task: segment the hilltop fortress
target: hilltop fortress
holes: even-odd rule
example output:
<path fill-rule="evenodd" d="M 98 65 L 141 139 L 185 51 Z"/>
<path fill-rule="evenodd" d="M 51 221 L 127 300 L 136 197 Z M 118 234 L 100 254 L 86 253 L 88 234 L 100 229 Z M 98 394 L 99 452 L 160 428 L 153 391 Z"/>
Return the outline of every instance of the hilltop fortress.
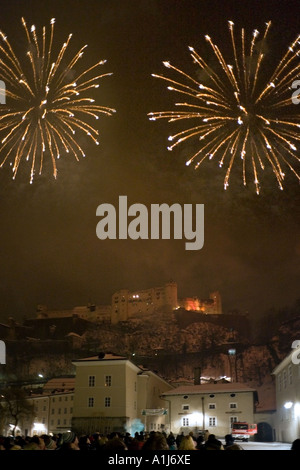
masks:
<path fill-rule="evenodd" d="M 109 322 L 113 324 L 129 320 L 136 317 L 142 318 L 143 316 L 154 315 L 157 313 L 169 313 L 181 309 L 206 314 L 222 314 L 222 304 L 219 292 L 210 293 L 209 298 L 205 299 L 201 299 L 197 297 L 178 299 L 177 286 L 177 282 L 171 281 L 160 287 L 154 287 L 147 289 L 131 291 L 127 289 L 121 289 L 113 294 L 111 305 L 101 305 L 89 304 L 86 306 L 81 306 L 68 310 L 49 310 L 44 306 L 38 306 L 37 311 L 37 318 L 57 318 L 77 316 L 79 318 L 93 322 Z"/>
<path fill-rule="evenodd" d="M 208 299 L 203 300 L 196 297 L 190 298 L 178 299 L 177 292 L 177 283 L 172 281 L 161 287 L 156 287 L 144 290 L 134 291 L 130 292 L 129 290 L 123 289 L 113 294 L 112 298 L 111 321 L 114 325 L 120 321 L 126 321 L 133 317 L 154 313 L 157 311 L 164 312 L 170 312 L 182 308 L 208 314 L 222 314 L 221 298 L 218 292 L 211 293 Z"/>

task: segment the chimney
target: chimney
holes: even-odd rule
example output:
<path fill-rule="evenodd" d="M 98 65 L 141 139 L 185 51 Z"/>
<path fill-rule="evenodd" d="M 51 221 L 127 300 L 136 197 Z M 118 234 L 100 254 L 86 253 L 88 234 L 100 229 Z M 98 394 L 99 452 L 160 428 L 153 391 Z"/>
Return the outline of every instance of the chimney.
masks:
<path fill-rule="evenodd" d="M 201 369 L 200 367 L 196 367 L 195 369 L 194 367 L 194 385 L 201 385 Z"/>

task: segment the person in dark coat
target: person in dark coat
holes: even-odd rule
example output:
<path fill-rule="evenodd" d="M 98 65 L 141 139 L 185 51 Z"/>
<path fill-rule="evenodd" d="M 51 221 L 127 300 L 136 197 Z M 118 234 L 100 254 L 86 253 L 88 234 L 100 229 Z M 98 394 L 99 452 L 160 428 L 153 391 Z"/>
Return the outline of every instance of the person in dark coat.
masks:
<path fill-rule="evenodd" d="M 228 447 L 234 444 L 234 439 L 232 435 L 231 434 L 227 434 L 226 436 L 225 434 L 225 443 L 224 448 Z"/>

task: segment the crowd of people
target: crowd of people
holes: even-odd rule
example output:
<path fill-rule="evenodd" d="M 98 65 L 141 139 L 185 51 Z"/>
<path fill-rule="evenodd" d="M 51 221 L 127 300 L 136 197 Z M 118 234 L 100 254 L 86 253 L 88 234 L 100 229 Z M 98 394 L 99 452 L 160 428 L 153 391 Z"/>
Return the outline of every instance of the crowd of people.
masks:
<path fill-rule="evenodd" d="M 133 436 L 128 432 L 124 434 L 115 432 L 108 435 L 97 433 L 90 435 L 78 435 L 71 431 L 55 435 L 37 435 L 24 437 L 19 435 L 15 437 L 10 436 L 8 437 L 0 436 L 0 450 L 8 451 L 13 450 L 56 450 L 60 451 L 77 450 L 84 452 L 93 451 L 98 451 L 112 453 L 127 451 L 154 451 L 177 450 L 182 451 L 233 450 L 244 450 L 243 447 L 235 442 L 233 436 L 229 434 L 225 436 L 224 443 L 213 434 L 207 432 L 194 436 L 193 431 L 186 435 L 182 433 L 175 436 L 171 431 L 168 435 L 163 432 L 157 432 L 151 431 L 150 433 L 136 432 Z M 291 446 L 291 450 L 300 450 L 300 439 L 296 439 Z"/>

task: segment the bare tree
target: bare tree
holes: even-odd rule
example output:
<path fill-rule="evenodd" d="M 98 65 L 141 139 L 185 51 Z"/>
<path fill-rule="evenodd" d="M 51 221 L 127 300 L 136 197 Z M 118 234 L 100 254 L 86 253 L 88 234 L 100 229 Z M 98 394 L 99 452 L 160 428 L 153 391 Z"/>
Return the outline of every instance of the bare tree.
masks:
<path fill-rule="evenodd" d="M 1 391 L 0 414 L 8 420 L 12 422 L 13 426 L 12 434 L 15 435 L 16 428 L 20 422 L 21 419 L 25 417 L 29 418 L 34 416 L 34 405 L 28 399 L 25 390 L 18 388 L 14 388 L 10 387 Z"/>

